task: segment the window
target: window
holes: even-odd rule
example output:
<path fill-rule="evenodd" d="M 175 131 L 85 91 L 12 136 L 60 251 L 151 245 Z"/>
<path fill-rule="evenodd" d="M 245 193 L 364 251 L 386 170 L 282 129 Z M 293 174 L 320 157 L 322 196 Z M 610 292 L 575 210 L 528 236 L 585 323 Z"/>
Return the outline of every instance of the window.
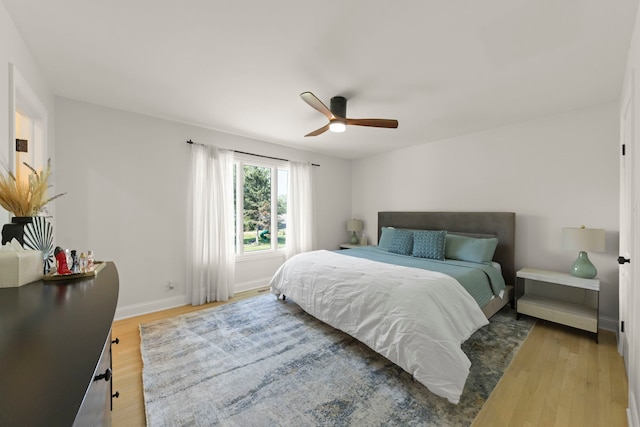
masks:
<path fill-rule="evenodd" d="M 284 161 L 264 160 L 236 155 L 236 161 L 234 165 L 234 196 L 236 243 L 236 254 L 257 253 L 263 253 L 284 248 L 286 243 L 286 220 L 287 204 L 288 164 Z"/>

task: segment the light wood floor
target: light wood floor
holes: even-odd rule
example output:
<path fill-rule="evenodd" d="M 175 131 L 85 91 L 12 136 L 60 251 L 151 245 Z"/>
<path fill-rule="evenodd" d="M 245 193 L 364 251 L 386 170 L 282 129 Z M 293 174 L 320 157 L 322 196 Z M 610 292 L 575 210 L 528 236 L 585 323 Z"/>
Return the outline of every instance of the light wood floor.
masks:
<path fill-rule="evenodd" d="M 537 426 L 626 426 L 627 390 L 627 380 L 622 359 L 617 352 L 615 335 L 611 332 L 601 331 L 598 345 L 589 334 L 542 321 L 538 321 L 509 368 L 474 422 L 472 426 L 516 426 L 520 427 Z M 120 340 L 119 345 L 113 345 L 113 389 L 120 392 L 120 397 L 113 402 L 112 426 L 145 426 L 145 417 L 141 373 L 139 324 L 216 306 L 223 303 L 212 303 L 198 307 L 186 306 L 118 321 L 113 323 L 113 337 Z M 230 301 L 235 301 L 257 295 L 266 289 L 239 294 Z"/>
<path fill-rule="evenodd" d="M 600 330 L 598 345 L 592 335 L 570 328 L 539 320 L 499 383 L 473 423 L 473 427 L 528 426 L 627 426 L 626 414 L 628 390 L 627 378 L 622 357 L 618 353 L 615 333 Z"/>

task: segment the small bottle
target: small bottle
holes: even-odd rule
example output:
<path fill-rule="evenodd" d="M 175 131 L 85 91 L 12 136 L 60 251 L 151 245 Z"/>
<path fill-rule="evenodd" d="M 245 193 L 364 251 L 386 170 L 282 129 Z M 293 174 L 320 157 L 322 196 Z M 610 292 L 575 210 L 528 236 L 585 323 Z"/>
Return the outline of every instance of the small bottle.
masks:
<path fill-rule="evenodd" d="M 84 252 L 82 252 L 79 259 L 79 263 L 80 273 L 85 273 L 87 270 L 87 258 Z"/>
<path fill-rule="evenodd" d="M 94 270 L 94 256 L 92 250 L 89 250 L 87 254 L 87 271 L 89 271 L 89 272 Z"/>

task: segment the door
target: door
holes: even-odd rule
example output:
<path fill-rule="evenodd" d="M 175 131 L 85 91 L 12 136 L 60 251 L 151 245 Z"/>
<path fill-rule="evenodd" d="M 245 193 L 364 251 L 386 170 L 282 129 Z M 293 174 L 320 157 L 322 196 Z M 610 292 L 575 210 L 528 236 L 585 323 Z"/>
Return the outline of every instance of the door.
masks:
<path fill-rule="evenodd" d="M 623 94 L 621 122 L 620 191 L 620 232 L 619 253 L 621 258 L 631 259 L 631 247 L 633 232 L 632 210 L 633 192 L 633 164 L 634 104 L 634 74 L 632 73 Z M 618 351 L 624 356 L 627 372 L 629 372 L 629 345 L 626 332 L 629 326 L 628 309 L 631 284 L 631 269 L 629 263 L 623 262 L 619 269 L 619 330 Z"/>
<path fill-rule="evenodd" d="M 28 180 L 30 170 L 23 164 L 26 163 L 38 170 L 43 169 L 47 163 L 48 153 L 47 144 L 48 114 L 45 107 L 14 65 L 9 63 L 9 111 L 11 115 L 9 122 L 9 144 L 8 151 L 9 155 L 5 167 L 21 180 Z M 23 152 L 16 149 L 16 139 L 27 140 L 27 151 Z M 7 220 L 1 220 L 0 224 L 10 222 L 10 214 L 0 208 L 0 220 L 5 215 Z M 0 164 L 5 160 L 0 157 Z"/>
<path fill-rule="evenodd" d="M 635 183 L 636 171 L 640 171 L 640 156 L 635 141 L 638 134 L 635 121 L 635 105 L 637 97 L 635 86 L 635 69 L 631 67 L 625 81 L 622 96 L 620 129 L 621 145 L 620 176 L 620 236 L 619 305 L 620 309 L 619 344 L 619 351 L 623 355 L 628 378 L 628 416 L 630 425 L 640 426 L 640 292 L 637 281 L 640 276 L 639 259 L 634 255 L 640 246 L 640 239 L 638 235 L 639 213 L 636 205 L 640 199 L 640 186 Z"/>

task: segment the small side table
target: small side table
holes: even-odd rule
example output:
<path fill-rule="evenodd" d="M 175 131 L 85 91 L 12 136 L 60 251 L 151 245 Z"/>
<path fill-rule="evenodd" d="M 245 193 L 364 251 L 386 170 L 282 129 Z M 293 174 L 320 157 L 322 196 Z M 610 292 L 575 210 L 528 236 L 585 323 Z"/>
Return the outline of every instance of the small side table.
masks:
<path fill-rule="evenodd" d="M 523 268 L 517 272 L 515 303 L 517 320 L 520 314 L 524 314 L 594 333 L 595 339 L 598 343 L 599 292 L 600 284 L 599 279 L 584 279 L 565 273 L 527 268 Z"/>
<path fill-rule="evenodd" d="M 349 243 L 343 243 L 341 244 L 340 245 L 340 249 L 349 249 L 363 247 L 368 246 L 366 245 L 355 244 Z"/>

